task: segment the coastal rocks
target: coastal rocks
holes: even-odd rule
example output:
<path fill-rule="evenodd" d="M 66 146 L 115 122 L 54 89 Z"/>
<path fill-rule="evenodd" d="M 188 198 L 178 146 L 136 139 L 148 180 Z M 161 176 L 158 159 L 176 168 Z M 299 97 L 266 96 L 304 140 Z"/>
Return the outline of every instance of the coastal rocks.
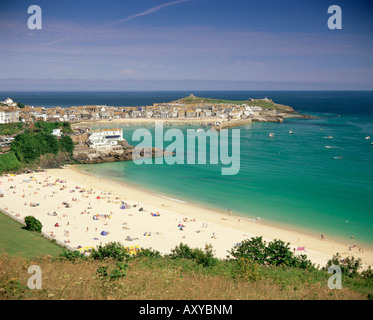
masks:
<path fill-rule="evenodd" d="M 133 146 L 131 146 L 122 149 L 122 152 L 106 152 L 108 153 L 101 152 L 99 153 L 91 151 L 91 153 L 87 152 L 82 153 L 74 154 L 74 159 L 83 164 L 91 164 L 111 162 L 124 161 L 133 161 L 132 152 L 134 148 Z M 160 149 L 152 147 L 151 150 L 152 158 L 156 157 L 159 154 L 166 155 L 170 155 L 163 150 L 160 152 L 156 152 Z M 140 157 L 144 155 L 145 150 L 140 153 Z"/>

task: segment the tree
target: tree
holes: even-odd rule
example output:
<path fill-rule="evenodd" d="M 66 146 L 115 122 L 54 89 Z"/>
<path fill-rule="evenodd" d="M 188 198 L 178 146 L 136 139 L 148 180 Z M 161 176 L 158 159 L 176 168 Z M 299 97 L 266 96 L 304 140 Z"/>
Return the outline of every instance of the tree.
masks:
<path fill-rule="evenodd" d="M 41 153 L 42 154 L 50 153 L 57 154 L 59 150 L 59 143 L 56 137 L 50 134 L 46 133 L 38 133 L 36 137 L 39 142 L 40 142 L 41 150 L 40 149 Z"/>
<path fill-rule="evenodd" d="M 232 248 L 232 249 L 229 253 L 237 259 L 240 258 L 249 259 L 249 260 L 258 262 L 260 264 L 264 264 L 266 260 L 267 255 L 266 250 L 266 243 L 261 236 L 258 237 L 253 237 L 250 239 L 246 239 L 240 243 L 237 247 Z"/>
<path fill-rule="evenodd" d="M 269 243 L 266 249 L 267 254 L 267 258 L 266 259 L 269 264 L 274 265 L 286 265 L 290 266 L 294 264 L 295 260 L 289 246 L 289 243 L 285 244 L 283 241 L 275 239 L 275 240 Z"/>
<path fill-rule="evenodd" d="M 36 138 L 35 139 L 35 135 L 24 133 L 17 135 L 12 143 L 11 148 L 15 153 L 19 161 L 29 163 L 41 156 L 40 145 L 40 144 Z"/>
<path fill-rule="evenodd" d="M 65 151 L 67 152 L 72 156 L 74 148 L 74 144 L 70 136 L 65 135 L 61 137 L 59 141 L 59 146 L 61 151 Z"/>
<path fill-rule="evenodd" d="M 243 241 L 229 252 L 235 259 L 247 259 L 262 265 L 268 264 L 277 266 L 282 265 L 301 268 L 312 268 L 313 264 L 303 255 L 299 257 L 294 256 L 289 247 L 290 244 L 276 239 L 268 243 L 268 246 L 262 237 L 252 237 L 251 239 L 247 239 Z"/>
<path fill-rule="evenodd" d="M 327 271 L 329 267 L 333 265 L 337 265 L 340 266 L 343 275 L 345 275 L 351 277 L 358 275 L 360 270 L 362 266 L 362 261 L 360 258 L 356 259 L 352 255 L 351 257 L 349 256 L 343 259 L 339 253 L 335 254 L 337 255 L 333 255 L 332 259 L 331 259 L 327 262 L 326 267 L 322 268 Z"/>
<path fill-rule="evenodd" d="M 26 225 L 26 229 L 30 231 L 35 231 L 39 233 L 41 233 L 42 227 L 42 223 L 34 217 L 32 216 L 26 216 L 24 220 L 25 220 Z"/>

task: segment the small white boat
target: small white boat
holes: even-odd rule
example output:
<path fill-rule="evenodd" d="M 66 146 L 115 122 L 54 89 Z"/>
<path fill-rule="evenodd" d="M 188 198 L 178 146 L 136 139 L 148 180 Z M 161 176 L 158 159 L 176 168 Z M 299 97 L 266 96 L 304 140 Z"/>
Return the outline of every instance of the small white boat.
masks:
<path fill-rule="evenodd" d="M 269 137 L 274 137 L 275 135 L 275 133 L 269 133 Z"/>
<path fill-rule="evenodd" d="M 325 146 L 325 148 L 331 148 L 331 146 Z"/>
<path fill-rule="evenodd" d="M 291 130 L 290 129 L 289 134 L 293 134 L 295 133 Z"/>
<path fill-rule="evenodd" d="M 366 140 L 370 139 L 370 136 L 366 136 L 365 139 L 368 139 Z"/>

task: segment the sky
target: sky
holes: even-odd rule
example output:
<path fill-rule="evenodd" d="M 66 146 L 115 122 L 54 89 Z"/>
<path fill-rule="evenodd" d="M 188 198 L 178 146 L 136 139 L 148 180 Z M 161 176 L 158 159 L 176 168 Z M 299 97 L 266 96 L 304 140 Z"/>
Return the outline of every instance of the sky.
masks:
<path fill-rule="evenodd" d="M 373 0 L 283 0 L 124 0 L 120 1 L 74 0 L 0 0 L 0 91 L 11 90 L 169 90 L 197 89 L 212 90 L 373 90 Z M 327 22 L 331 15 L 327 12 L 330 5 L 339 5 L 342 10 L 342 29 L 329 30 Z M 29 29 L 27 21 L 33 15 L 27 13 L 28 7 L 35 4 L 40 6 L 42 13 L 42 29 Z"/>

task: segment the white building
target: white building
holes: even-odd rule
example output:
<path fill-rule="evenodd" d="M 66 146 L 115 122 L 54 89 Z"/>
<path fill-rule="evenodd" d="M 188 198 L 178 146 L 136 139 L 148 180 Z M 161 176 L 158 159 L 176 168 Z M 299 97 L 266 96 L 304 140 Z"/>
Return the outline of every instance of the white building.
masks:
<path fill-rule="evenodd" d="M 88 139 L 88 143 L 91 148 L 107 147 L 112 146 L 118 145 L 118 142 L 126 140 L 123 137 L 123 130 L 118 128 L 115 129 L 104 129 L 94 130 Z"/>
<path fill-rule="evenodd" d="M 262 107 L 258 106 L 252 106 L 252 110 L 255 111 L 262 111 Z"/>
<path fill-rule="evenodd" d="M 53 129 L 52 135 L 53 135 L 58 138 L 59 137 L 61 137 L 62 133 L 60 129 L 59 128 L 57 129 Z"/>
<path fill-rule="evenodd" d="M 11 98 L 7 98 L 7 99 L 2 102 L 2 103 L 7 105 L 10 106 L 15 106 L 18 104 L 14 102 Z"/>
<path fill-rule="evenodd" d="M 0 105 L 0 123 L 8 123 L 19 122 L 19 108 L 17 107 L 1 107 Z"/>

